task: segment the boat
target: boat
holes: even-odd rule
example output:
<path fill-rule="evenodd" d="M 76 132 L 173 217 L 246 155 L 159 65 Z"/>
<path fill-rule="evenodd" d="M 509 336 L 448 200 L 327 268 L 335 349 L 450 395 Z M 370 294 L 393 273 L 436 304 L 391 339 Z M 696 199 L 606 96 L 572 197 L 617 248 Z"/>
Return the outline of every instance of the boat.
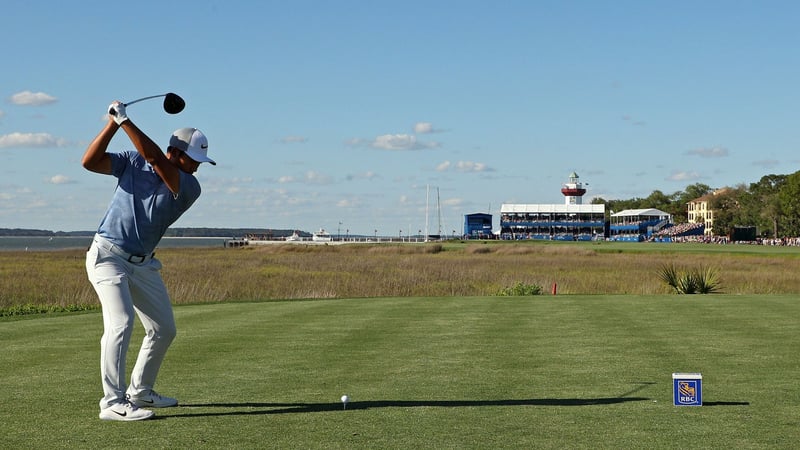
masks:
<path fill-rule="evenodd" d="M 323 229 L 321 228 L 320 230 L 312 234 L 312 241 L 317 242 L 330 242 L 333 240 L 331 235 Z"/>
<path fill-rule="evenodd" d="M 298 231 L 294 231 L 292 235 L 285 238 L 286 241 L 293 242 L 297 242 L 302 241 L 302 237 L 299 235 Z"/>

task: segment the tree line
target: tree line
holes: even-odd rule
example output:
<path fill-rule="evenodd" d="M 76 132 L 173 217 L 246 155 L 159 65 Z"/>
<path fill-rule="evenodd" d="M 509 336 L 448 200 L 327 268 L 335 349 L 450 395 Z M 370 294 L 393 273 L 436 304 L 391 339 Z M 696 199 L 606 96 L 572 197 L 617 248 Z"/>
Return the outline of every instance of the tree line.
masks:
<path fill-rule="evenodd" d="M 688 222 L 688 202 L 713 193 L 709 199 L 709 208 L 714 211 L 714 217 L 712 233 L 719 236 L 728 235 L 734 227 L 756 227 L 760 237 L 769 238 L 794 237 L 800 236 L 800 171 L 789 175 L 765 175 L 758 182 L 720 189 L 713 189 L 706 184 L 698 183 L 688 186 L 685 190 L 667 194 L 655 189 L 648 197 L 623 200 L 607 200 L 599 197 L 592 200 L 592 204 L 605 204 L 608 213 L 621 211 L 627 209 L 643 209 L 654 208 L 671 214 L 676 224 Z"/>
<path fill-rule="evenodd" d="M 698 183 L 687 186 L 684 190 L 668 194 L 656 189 L 648 197 L 617 200 L 607 200 L 600 197 L 592 199 L 592 204 L 606 204 L 606 213 L 610 214 L 628 209 L 658 209 L 671 215 L 676 224 L 688 222 L 688 202 L 716 192 L 710 199 L 709 206 L 714 212 L 713 235 L 727 235 L 735 227 L 756 227 L 761 238 L 800 237 L 800 171 L 788 175 L 765 175 L 758 182 L 720 189 L 713 189 L 706 184 Z M 249 228 L 170 228 L 164 236 L 169 237 L 239 237 L 251 235 L 279 238 L 291 235 L 293 230 Z M 59 231 L 24 229 L 0 229 L 0 236 L 62 236 L 91 235 L 95 232 L 85 231 L 65 232 Z"/>

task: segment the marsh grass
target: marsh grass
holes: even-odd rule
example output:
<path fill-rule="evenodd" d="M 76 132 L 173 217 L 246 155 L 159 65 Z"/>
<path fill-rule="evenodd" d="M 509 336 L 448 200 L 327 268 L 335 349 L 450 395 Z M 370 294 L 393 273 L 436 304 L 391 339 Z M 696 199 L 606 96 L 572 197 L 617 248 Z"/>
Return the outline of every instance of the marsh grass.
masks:
<path fill-rule="evenodd" d="M 175 304 L 265 300 L 435 296 L 486 296 L 520 284 L 541 286 L 548 294 L 555 283 L 559 294 L 620 294 L 653 295 L 670 293 L 670 288 L 659 280 L 659 269 L 667 265 L 716 268 L 719 283 L 727 294 L 791 294 L 800 292 L 800 248 L 753 248 L 708 245 L 702 246 L 632 244 L 627 246 L 586 243 L 542 244 L 538 243 L 450 242 L 452 243 L 336 245 L 311 246 L 282 244 L 229 249 L 219 248 L 163 249 L 157 253 L 164 265 L 163 275 Z M 71 310 L 98 307 L 98 302 L 86 278 L 83 251 L 70 250 L 54 252 L 0 252 L 0 313 L 26 305 L 32 308 Z"/>

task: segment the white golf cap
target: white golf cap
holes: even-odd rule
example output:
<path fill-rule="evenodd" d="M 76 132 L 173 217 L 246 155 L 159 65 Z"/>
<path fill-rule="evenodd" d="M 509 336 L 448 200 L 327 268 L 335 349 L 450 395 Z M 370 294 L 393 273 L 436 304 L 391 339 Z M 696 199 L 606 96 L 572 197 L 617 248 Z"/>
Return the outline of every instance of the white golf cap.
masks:
<path fill-rule="evenodd" d="M 170 139 L 169 147 L 174 147 L 184 152 L 192 159 L 201 163 L 206 162 L 216 166 L 216 162 L 207 156 L 208 146 L 208 142 L 206 136 L 199 130 L 195 128 L 181 128 L 174 132 Z"/>

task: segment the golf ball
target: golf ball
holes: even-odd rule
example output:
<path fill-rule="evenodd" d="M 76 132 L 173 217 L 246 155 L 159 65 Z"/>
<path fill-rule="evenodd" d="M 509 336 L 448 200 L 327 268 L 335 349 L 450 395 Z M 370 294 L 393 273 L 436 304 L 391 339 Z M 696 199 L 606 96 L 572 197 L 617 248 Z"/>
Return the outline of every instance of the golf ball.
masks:
<path fill-rule="evenodd" d="M 341 400 L 344 404 L 345 403 L 349 402 L 349 396 L 347 395 L 342 395 Z"/>

